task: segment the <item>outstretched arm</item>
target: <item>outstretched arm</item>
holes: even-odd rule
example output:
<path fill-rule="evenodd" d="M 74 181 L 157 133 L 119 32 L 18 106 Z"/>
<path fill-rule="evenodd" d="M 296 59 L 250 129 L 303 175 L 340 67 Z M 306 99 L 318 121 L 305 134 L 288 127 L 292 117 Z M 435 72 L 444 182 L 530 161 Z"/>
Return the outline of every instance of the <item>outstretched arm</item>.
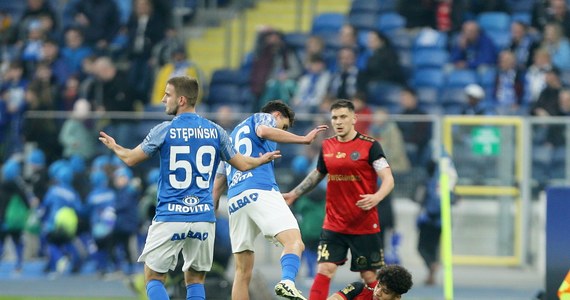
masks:
<path fill-rule="evenodd" d="M 318 133 L 326 131 L 329 127 L 326 125 L 320 125 L 310 131 L 307 135 L 303 136 L 298 135 L 278 128 L 274 128 L 269 126 L 261 125 L 256 128 L 256 133 L 259 137 L 273 141 L 279 143 L 307 144 L 310 144 L 316 137 Z"/>
<path fill-rule="evenodd" d="M 268 152 L 263 154 L 258 157 L 245 156 L 239 153 L 232 157 L 228 162 L 232 166 L 241 171 L 246 171 L 257 167 L 261 165 L 272 161 L 277 158 L 281 157 L 280 151 L 278 150 L 276 151 Z"/>
<path fill-rule="evenodd" d="M 120 145 L 116 143 L 115 139 L 104 132 L 102 130 L 100 133 L 99 139 L 104 145 L 115 153 L 123 162 L 129 166 L 133 166 L 149 158 L 146 154 L 145 154 L 140 145 L 132 149 L 125 148 Z"/>
<path fill-rule="evenodd" d="M 288 205 L 292 205 L 297 198 L 313 189 L 325 176 L 325 174 L 321 173 L 316 169 L 315 169 L 304 178 L 302 182 L 298 185 L 291 191 L 282 195 L 286 201 Z"/>

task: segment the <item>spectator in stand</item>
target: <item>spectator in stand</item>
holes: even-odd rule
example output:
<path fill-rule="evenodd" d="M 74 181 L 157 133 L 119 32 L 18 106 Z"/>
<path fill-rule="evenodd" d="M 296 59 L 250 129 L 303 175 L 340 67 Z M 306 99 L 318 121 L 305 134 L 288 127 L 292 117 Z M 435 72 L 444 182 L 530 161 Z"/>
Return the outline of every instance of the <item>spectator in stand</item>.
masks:
<path fill-rule="evenodd" d="M 159 70 L 154 79 L 154 85 L 152 90 L 151 105 L 161 105 L 161 101 L 164 95 L 164 87 L 168 79 L 177 76 L 188 76 L 197 79 L 201 86 L 197 101 L 201 101 L 203 95 L 202 91 L 206 84 L 205 81 L 205 77 L 197 64 L 188 57 L 185 46 L 181 44 L 180 48 L 172 49 L 170 61 L 162 67 Z"/>
<path fill-rule="evenodd" d="M 86 160 L 93 158 L 96 153 L 96 138 L 97 136 L 92 128 L 91 129 L 87 118 L 91 113 L 91 106 L 87 100 L 83 99 L 79 99 L 74 104 L 74 108 L 70 118 L 66 119 L 59 133 L 58 139 L 63 147 L 63 157 L 69 157 L 73 155 L 79 155 Z"/>
<path fill-rule="evenodd" d="M 497 53 L 496 48 L 491 39 L 488 38 L 480 29 L 479 25 L 474 21 L 466 21 L 462 26 L 462 31 L 458 38 L 456 43 L 452 45 L 450 60 L 456 68 L 462 68 L 477 69 L 481 67 L 496 65 Z"/>
<path fill-rule="evenodd" d="M 176 29 L 172 27 L 166 27 L 165 32 L 163 39 L 156 44 L 153 48 L 150 63 L 154 68 L 156 73 L 163 66 L 171 61 L 172 53 L 177 49 L 184 48 L 184 44 L 179 37 Z"/>
<path fill-rule="evenodd" d="M 403 135 L 407 154 L 410 161 L 413 166 L 420 167 L 426 163 L 430 155 L 429 142 L 431 138 L 431 122 L 414 121 L 416 122 L 399 122 L 398 126 Z M 400 105 L 402 110 L 399 114 L 408 115 L 424 115 L 427 113 L 418 106 L 418 102 L 415 91 L 409 88 L 405 88 L 401 91 L 400 98 Z"/>
<path fill-rule="evenodd" d="M 366 55 L 368 56 L 364 69 L 360 69 L 357 82 L 358 90 L 361 91 L 366 92 L 369 83 L 375 81 L 386 81 L 398 84 L 405 85 L 406 81 L 399 59 L 398 55 L 387 36 L 379 31 L 370 31 L 368 34 Z"/>
<path fill-rule="evenodd" d="M 73 106 L 76 100 L 79 99 L 80 86 L 80 82 L 77 76 L 73 75 L 72 74 L 61 88 L 61 92 L 60 93 L 61 97 L 61 101 L 58 106 L 57 110 L 68 111 L 73 111 Z"/>
<path fill-rule="evenodd" d="M 7 126 L 6 130 L 4 155 L 7 157 L 14 153 L 22 152 L 24 145 L 23 134 L 24 114 L 28 107 L 25 97 L 25 92 L 29 83 L 23 76 L 24 70 L 21 61 L 11 61 L 4 75 L 0 87 L 0 98 L 5 104 L 7 120 Z"/>
<path fill-rule="evenodd" d="M 153 77 L 153 73 L 149 62 L 151 57 L 153 47 L 161 41 L 164 37 L 167 23 L 163 16 L 157 13 L 152 0 L 134 0 L 134 9 L 127 25 L 129 42 L 128 41 L 127 53 L 130 64 L 129 73 L 129 83 L 133 88 L 134 96 L 145 104 L 149 102 L 150 95 Z"/>
<path fill-rule="evenodd" d="M 51 69 L 48 63 L 42 62 L 37 66 L 33 80 L 29 84 L 25 94 L 26 99 L 29 110 L 50 111 L 58 110 L 58 102 L 60 99 L 60 91 Z M 55 161 L 61 154 L 61 148 L 57 140 L 51 137 L 57 136 L 59 128 L 58 120 L 53 118 L 43 119 L 45 118 L 27 118 L 24 124 L 24 133 L 27 142 L 35 142 L 45 153 L 49 161 Z"/>
<path fill-rule="evenodd" d="M 474 17 L 481 13 L 486 12 L 496 12 L 494 11 L 506 12 L 508 7 L 505 0 L 471 0 L 465 1 L 466 7 L 466 11 L 472 13 Z"/>
<path fill-rule="evenodd" d="M 137 208 L 140 196 L 140 183 L 138 183 L 138 179 L 134 178 L 131 170 L 126 167 L 120 167 L 114 171 L 112 180 L 114 188 L 116 192 L 116 200 L 115 205 L 116 221 L 113 234 L 113 246 L 117 251 L 117 245 L 124 252 L 125 256 L 127 268 L 125 274 L 130 275 L 134 270 L 134 264 L 137 257 L 136 240 L 136 234 L 141 224 Z"/>
<path fill-rule="evenodd" d="M 525 102 L 531 105 L 538 100 L 540 94 L 546 85 L 546 73 L 554 67 L 551 62 L 551 58 L 549 53 L 546 49 L 540 48 L 535 53 L 533 57 L 533 62 L 528 69 L 525 75 Z"/>
<path fill-rule="evenodd" d="M 119 31 L 120 23 L 120 17 L 118 8 L 116 4 L 113 0 L 83 0 L 81 1 L 69 1 L 66 5 L 64 12 L 64 20 L 68 24 L 64 24 L 66 28 L 70 26 L 75 26 L 83 30 L 85 38 L 85 42 L 101 54 L 107 54 L 108 48 L 111 43 Z"/>
<path fill-rule="evenodd" d="M 319 55 L 324 56 L 325 49 L 326 47 L 325 42 L 322 37 L 316 35 L 312 35 L 307 38 L 304 49 L 298 53 L 301 61 L 303 65 L 307 65 L 311 56 L 315 55 Z"/>
<path fill-rule="evenodd" d="M 54 40 L 47 40 L 43 43 L 41 55 L 42 60 L 40 61 L 47 63 L 51 69 L 57 84 L 60 86 L 64 85 L 66 81 L 72 74 L 72 72 L 64 58 L 60 56 L 60 49 L 58 43 Z"/>
<path fill-rule="evenodd" d="M 451 33 L 455 33 L 461 31 L 461 25 L 464 21 L 465 11 L 465 5 L 464 1 L 442 0 L 437 1 L 435 14 L 436 14 L 435 20 L 436 24 L 435 29 L 441 32 Z"/>
<path fill-rule="evenodd" d="M 266 87 L 267 82 L 271 79 L 283 81 L 292 80 L 296 81 L 302 74 L 303 70 L 302 64 L 297 55 L 290 49 L 286 45 L 284 41 L 282 32 L 271 28 L 264 28 L 258 33 L 257 42 L 255 48 L 252 68 L 251 73 L 250 87 L 256 99 L 253 109 L 255 111 L 259 110 L 262 104 L 260 100 Z"/>
<path fill-rule="evenodd" d="M 534 116 L 550 116 L 558 114 L 558 104 L 559 94 L 562 87 L 559 70 L 556 68 L 547 71 L 545 79 L 546 86 L 541 93 L 537 101 L 531 105 L 530 110 L 530 114 Z"/>
<path fill-rule="evenodd" d="M 570 37 L 570 15 L 567 4 L 565 0 L 550 0 L 546 1 L 536 1 L 535 6 L 532 13 L 532 26 L 542 32 L 544 32 L 546 26 L 550 23 L 555 23 L 559 25 L 563 31 L 563 32 L 566 37 Z"/>
<path fill-rule="evenodd" d="M 353 49 L 355 54 L 356 60 L 356 64 L 359 70 L 365 67 L 367 57 L 364 53 L 364 47 L 359 44 L 358 37 L 358 31 L 354 26 L 347 23 L 342 26 L 338 33 L 339 49 L 345 48 L 345 47 Z M 336 66 L 332 69 L 336 71 Z"/>
<path fill-rule="evenodd" d="M 52 29 L 59 29 L 59 21 L 58 16 L 56 12 L 50 5 L 49 1 L 45 0 L 26 0 L 26 7 L 20 19 L 17 23 L 15 33 L 16 34 L 13 38 L 13 41 L 24 40 L 28 34 L 27 32 L 31 23 L 35 23 L 46 17 L 50 19 L 52 23 Z M 41 27 L 41 23 L 37 25 Z"/>
<path fill-rule="evenodd" d="M 91 105 L 93 110 L 103 112 L 131 112 L 135 110 L 135 103 L 129 86 L 125 84 L 126 80 L 126 74 L 118 70 L 113 61 L 108 57 L 100 57 L 95 62 L 94 69 L 96 77 L 95 81 L 88 91 L 87 98 Z M 110 131 L 127 145 L 132 146 L 136 143 L 133 139 L 132 128 L 132 120 L 127 119 L 113 118 L 110 125 Z"/>
<path fill-rule="evenodd" d="M 16 254 L 16 262 L 14 270 L 16 273 L 20 273 L 23 267 L 24 253 L 24 242 L 22 237 L 30 207 L 28 195 L 22 177 L 22 167 L 19 161 L 14 158 L 12 158 L 3 163 L 1 170 L 2 180 L 0 183 L 0 257 L 4 256 L 4 243 L 7 237 L 10 237 Z"/>
<path fill-rule="evenodd" d="M 338 52 L 338 64 L 336 70 L 332 75 L 327 92 L 338 99 L 351 99 L 356 94 L 357 88 L 357 82 L 359 70 L 356 65 L 356 54 L 354 48 L 348 47 L 343 47 Z"/>
<path fill-rule="evenodd" d="M 551 57 L 553 65 L 562 70 L 570 70 L 570 43 L 568 39 L 563 34 L 562 29 L 559 24 L 553 23 L 549 23 L 545 26 L 544 31 L 543 40 L 541 46 L 546 49 L 549 53 Z"/>
<path fill-rule="evenodd" d="M 82 32 L 79 28 L 71 27 L 66 29 L 64 35 L 64 44 L 61 48 L 61 59 L 65 62 L 70 73 L 78 76 L 81 72 L 82 62 L 86 57 L 91 56 L 93 52 L 92 48 L 84 44 L 84 37 Z"/>
<path fill-rule="evenodd" d="M 494 97 L 496 101 L 496 108 L 499 114 L 504 115 L 511 115 L 522 114 L 521 110 L 526 104 L 523 99 L 524 91 L 524 73 L 516 68 L 516 59 L 513 53 L 507 50 L 503 50 L 499 55 L 498 70 L 495 82 L 495 93 Z"/>
<path fill-rule="evenodd" d="M 470 84 L 465 87 L 465 95 L 467 99 L 467 102 L 461 112 L 462 115 L 495 115 L 497 114 L 494 108 L 489 106 L 484 102 L 485 96 L 485 92 L 482 87 L 476 84 Z"/>
<path fill-rule="evenodd" d="M 21 46 L 19 50 L 19 59 L 23 62 L 24 66 L 25 76 L 30 79 L 34 73 L 36 64 L 42 59 L 42 49 L 44 41 L 46 36 L 44 31 L 42 30 L 40 20 L 35 20 L 30 22 L 28 28 L 26 36 L 21 42 Z"/>
<path fill-rule="evenodd" d="M 524 23 L 520 21 L 513 21 L 510 31 L 511 33 L 511 42 L 508 49 L 514 53 L 516 59 L 517 69 L 523 71 L 527 69 L 531 65 L 534 54 L 539 45 L 537 41 L 532 37 L 528 33 L 528 26 Z"/>
<path fill-rule="evenodd" d="M 356 131 L 360 133 L 365 135 L 369 135 L 369 130 L 372 123 L 372 119 L 373 115 L 372 110 L 367 104 L 366 94 L 361 92 L 357 92 L 351 99 L 355 109 L 355 113 L 358 121 L 354 126 Z"/>
<path fill-rule="evenodd" d="M 326 68 L 326 64 L 323 57 L 319 55 L 314 55 L 309 58 L 309 61 L 307 67 L 307 74 L 303 75 L 299 80 L 297 89 L 295 95 L 292 100 L 292 109 L 297 113 L 315 113 L 318 109 L 324 98 L 327 92 L 328 84 L 330 80 L 330 74 Z"/>
<path fill-rule="evenodd" d="M 547 132 L 546 141 L 552 146 L 560 149 L 566 147 L 566 124 L 557 124 L 555 125 L 550 125 Z M 570 89 L 562 89 L 559 94 L 557 111 L 553 112 L 552 116 L 566 117 L 570 115 Z"/>
<path fill-rule="evenodd" d="M 402 133 L 396 123 L 390 120 L 389 111 L 383 108 L 379 108 L 374 111 L 373 122 L 370 127 L 369 131 L 372 137 L 381 143 L 385 152 L 390 158 L 390 165 L 391 169 L 394 174 L 403 174 L 410 171 L 411 165 L 406 153 L 405 144 Z"/>

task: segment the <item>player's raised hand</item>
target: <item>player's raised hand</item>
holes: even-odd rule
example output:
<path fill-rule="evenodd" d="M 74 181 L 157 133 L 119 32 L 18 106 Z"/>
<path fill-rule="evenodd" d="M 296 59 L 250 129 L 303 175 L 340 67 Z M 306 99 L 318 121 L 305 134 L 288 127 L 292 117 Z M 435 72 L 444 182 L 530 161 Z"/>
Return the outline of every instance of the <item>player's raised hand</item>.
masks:
<path fill-rule="evenodd" d="M 102 131 L 100 131 L 100 133 L 99 140 L 108 148 L 112 150 L 116 146 L 116 142 L 114 138 Z"/>
<path fill-rule="evenodd" d="M 309 144 L 314 141 L 314 140 L 319 133 L 322 132 L 326 131 L 328 129 L 328 125 L 318 125 L 318 126 L 311 130 L 305 137 L 307 141 L 306 144 Z"/>

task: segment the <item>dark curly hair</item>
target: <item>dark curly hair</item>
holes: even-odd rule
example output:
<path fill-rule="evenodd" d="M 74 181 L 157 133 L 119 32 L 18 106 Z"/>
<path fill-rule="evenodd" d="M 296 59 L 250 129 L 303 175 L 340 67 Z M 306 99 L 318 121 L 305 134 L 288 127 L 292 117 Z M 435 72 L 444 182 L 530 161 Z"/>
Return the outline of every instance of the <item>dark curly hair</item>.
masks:
<path fill-rule="evenodd" d="M 281 113 L 285 118 L 289 119 L 290 125 L 290 127 L 292 127 L 295 120 L 295 114 L 294 112 L 287 104 L 280 100 L 274 100 L 270 101 L 261 108 L 261 112 L 266 113 L 271 113 L 276 111 Z"/>
<path fill-rule="evenodd" d="M 412 275 L 404 267 L 397 265 L 388 265 L 383 267 L 378 271 L 377 276 L 378 282 L 388 289 L 400 295 L 405 294 L 411 288 L 413 284 L 412 279 Z"/>

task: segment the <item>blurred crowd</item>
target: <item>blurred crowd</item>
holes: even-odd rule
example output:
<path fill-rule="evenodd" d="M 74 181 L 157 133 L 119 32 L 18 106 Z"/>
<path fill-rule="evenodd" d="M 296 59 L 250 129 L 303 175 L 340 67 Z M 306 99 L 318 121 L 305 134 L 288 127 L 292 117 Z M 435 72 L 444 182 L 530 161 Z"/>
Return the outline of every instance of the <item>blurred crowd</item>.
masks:
<path fill-rule="evenodd" d="M 310 32 L 285 33 L 270 27 L 259 28 L 254 48 L 244 59 L 239 69 L 229 73 L 215 72 L 209 82 L 200 69 L 200 62 L 192 61 L 178 28 L 173 25 L 173 0 L 71 0 L 65 1 L 27 0 L 0 2 L 0 160 L 2 164 L 2 181 L 0 195 L 0 245 L 9 235 L 16 247 L 17 261 L 16 270 L 21 270 L 24 250 L 22 232 L 32 232 L 40 244 L 30 255 L 47 257 L 46 272 L 54 272 L 61 257 L 67 257 L 72 271 L 79 272 L 85 259 L 93 259 L 102 274 L 116 270 L 130 272 L 153 211 L 156 172 L 149 164 L 133 171 L 111 157 L 98 145 L 97 132 L 104 129 L 126 147 L 134 147 L 146 134 L 149 124 L 126 118 L 104 118 L 104 112 L 159 111 L 165 83 L 172 76 L 185 74 L 199 79 L 203 86 L 201 110 L 219 114 L 218 120 L 228 130 L 234 127 L 227 115 L 233 112 L 253 113 L 269 100 L 280 99 L 292 106 L 297 113 L 327 113 L 331 100 L 339 98 L 353 99 L 359 118 L 356 130 L 380 140 L 395 175 L 408 173 L 413 168 L 424 168 L 431 160 L 431 122 L 392 122 L 389 114 L 415 115 L 442 114 L 542 116 L 567 116 L 570 112 L 570 12 L 566 0 L 424 0 L 376 1 L 395 4 L 389 8 L 361 8 L 362 1 L 354 0 L 341 22 L 329 28 L 317 27 L 318 15 Z M 552 125 L 541 127 L 532 142 L 555 154 L 566 145 L 563 127 Z M 286 162 L 295 162 L 304 167 L 293 170 L 299 177 L 312 163 L 318 148 L 295 154 Z M 64 118 L 25 117 L 29 111 L 59 111 L 70 113 Z M 294 130 L 300 131 L 327 120 L 300 121 Z M 392 23 L 377 22 L 383 16 L 391 16 Z M 364 22 L 371 14 L 375 19 L 370 25 Z M 556 156 L 545 154 L 545 164 L 548 159 Z"/>

